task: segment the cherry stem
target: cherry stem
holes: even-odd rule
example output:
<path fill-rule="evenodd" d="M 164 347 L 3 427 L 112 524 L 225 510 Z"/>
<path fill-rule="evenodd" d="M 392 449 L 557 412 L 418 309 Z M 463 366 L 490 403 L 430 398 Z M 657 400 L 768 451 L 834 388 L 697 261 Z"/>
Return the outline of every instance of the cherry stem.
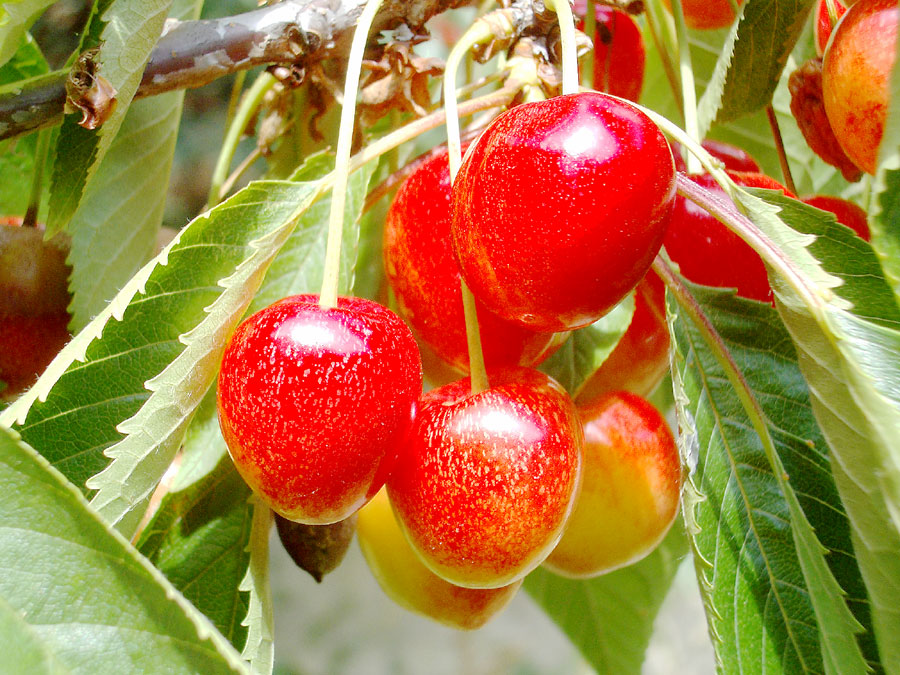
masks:
<path fill-rule="evenodd" d="M 27 209 L 23 218 L 22 227 L 36 227 L 39 213 L 43 186 L 43 177 L 51 142 L 52 129 L 43 129 L 38 134 L 34 158 L 34 170 Z"/>
<path fill-rule="evenodd" d="M 695 84 L 691 62 L 689 38 L 684 16 L 681 0 L 672 0 L 672 14 L 674 18 L 679 52 L 679 64 L 685 129 L 690 137 L 698 142 L 702 140 L 700 133 L 697 112 L 697 102 Z M 694 155 L 688 153 L 686 157 L 686 167 L 689 174 L 698 173 L 698 165 Z"/>
<path fill-rule="evenodd" d="M 782 172 L 782 174 L 785 186 L 794 194 L 798 194 L 792 175 L 787 157 L 779 123 L 773 105 L 769 104 L 766 108 L 766 113 L 773 137 Z"/>
<path fill-rule="evenodd" d="M 455 180 L 462 162 L 459 120 L 456 92 L 456 77 L 462 60 L 474 45 L 493 39 L 493 30 L 483 17 L 471 26 L 454 46 L 448 56 L 443 81 L 447 130 L 449 170 L 451 186 Z M 460 283 L 466 328 L 471 390 L 473 394 L 488 390 L 490 386 L 486 371 L 474 297 L 461 276 Z"/>
<path fill-rule="evenodd" d="M 584 28 L 584 32 L 591 40 L 593 45 L 593 49 L 596 50 L 597 31 L 596 8 L 596 4 L 595 0 L 588 0 L 586 10 Z M 589 53 L 582 67 L 582 74 L 588 87 L 595 88 L 594 57 L 592 53 Z"/>
<path fill-rule="evenodd" d="M 648 30 L 661 61 L 666 78 L 672 90 L 675 101 L 683 119 L 684 113 L 684 105 L 678 79 L 677 74 L 671 60 L 670 50 L 665 47 L 662 41 L 662 38 L 658 31 L 655 17 L 651 7 L 647 7 L 644 15 L 646 19 Z"/>
<path fill-rule="evenodd" d="M 832 31 L 839 18 L 836 5 L 835 0 L 826 0 L 826 6 L 830 21 Z M 816 16 L 816 21 L 818 18 Z"/>
<path fill-rule="evenodd" d="M 274 87 L 277 82 L 276 78 L 267 72 L 262 72 L 247 92 L 243 96 L 230 124 L 213 172 L 207 204 L 208 209 L 218 204 L 224 196 L 223 187 L 229 173 L 230 166 L 238 145 L 251 121 L 262 103 L 266 93 Z"/>
<path fill-rule="evenodd" d="M 545 0 L 545 4 L 556 12 L 560 28 L 560 34 L 562 58 L 562 82 L 561 89 L 563 95 L 578 93 L 579 89 L 577 53 L 574 18 L 568 0 Z"/>
<path fill-rule="evenodd" d="M 355 120 L 356 103 L 363 56 L 370 29 L 382 0 L 369 0 L 362 13 L 354 33 L 349 54 L 343 96 L 335 164 L 335 180 L 332 192 L 323 280 L 319 301 L 319 306 L 325 310 L 337 304 L 340 269 L 340 261 L 346 193 L 350 170 L 350 160 Z"/>

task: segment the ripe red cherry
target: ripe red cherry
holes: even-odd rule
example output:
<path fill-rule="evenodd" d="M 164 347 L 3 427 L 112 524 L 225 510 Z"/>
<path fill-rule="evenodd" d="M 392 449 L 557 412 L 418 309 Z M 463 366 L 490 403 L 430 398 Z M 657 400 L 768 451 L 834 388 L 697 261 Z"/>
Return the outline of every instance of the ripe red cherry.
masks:
<path fill-rule="evenodd" d="M 741 148 L 725 142 L 712 139 L 705 139 L 701 144 L 704 149 L 722 162 L 728 171 L 735 171 L 759 173 L 761 169 L 757 162 L 748 152 Z M 687 171 L 682 154 L 680 142 L 675 141 L 671 143 L 676 170 L 682 172 Z"/>
<path fill-rule="evenodd" d="M 597 90 L 635 101 L 639 100 L 644 77 L 646 54 L 641 31 L 635 21 L 627 13 L 606 6 L 595 4 L 596 36 L 594 40 L 593 59 L 593 78 L 592 87 Z M 576 2 L 575 11 L 580 17 L 586 14 L 586 2 Z M 584 20 L 580 20 L 578 24 L 579 30 L 585 30 Z"/>
<path fill-rule="evenodd" d="M 459 271 L 450 243 L 450 185 L 448 155 L 445 149 L 427 161 L 406 179 L 399 189 L 388 212 L 384 228 L 383 253 L 387 279 L 396 298 L 399 311 L 420 338 L 442 359 L 460 372 L 466 373 L 470 370 Z M 488 368 L 520 365 L 533 366 L 548 357 L 562 341 L 553 334 L 535 332 L 499 318 L 478 302 L 478 317 L 485 362 Z"/>
<path fill-rule="evenodd" d="M 593 577 L 633 563 L 647 555 L 657 546 L 671 526 L 677 514 L 681 487 L 680 459 L 674 439 L 665 420 L 648 401 L 627 392 L 610 392 L 590 408 L 580 410 L 584 425 L 585 438 L 583 486 L 562 540 L 543 565 L 549 569 L 564 576 L 579 578 Z"/>
<path fill-rule="evenodd" d="M 681 4 L 686 24 L 689 28 L 698 29 L 715 29 L 729 27 L 736 17 L 731 0 L 682 0 Z M 664 0 L 664 5 L 670 12 L 672 11 L 671 0 Z M 736 4 L 740 6 L 744 0 L 737 0 Z"/>
<path fill-rule="evenodd" d="M 866 213 L 861 207 L 854 203 L 838 197 L 827 195 L 815 195 L 801 199 L 804 203 L 835 214 L 837 221 L 853 230 L 856 234 L 866 241 L 870 241 L 871 236 Z"/>
<path fill-rule="evenodd" d="M 409 427 L 416 400 L 421 391 L 421 367 L 415 342 L 407 326 L 393 312 L 371 301 L 358 298 L 339 298 L 337 308 L 320 309 L 317 295 L 299 295 L 286 298 L 254 314 L 238 327 L 225 349 L 217 390 L 220 426 L 235 465 L 249 486 L 279 514 L 288 519 L 307 524 L 327 524 L 346 519 L 382 487 L 403 437 Z"/>
<path fill-rule="evenodd" d="M 738 236 L 703 209 L 689 200 L 678 196 L 671 225 L 665 239 L 665 248 L 672 260 L 678 263 L 681 273 L 690 280 L 703 285 L 736 288 L 739 296 L 766 302 L 772 302 L 773 296 L 765 266 L 756 252 Z M 729 173 L 736 183 L 742 186 L 781 190 L 793 197 L 781 184 L 765 174 L 743 173 Z M 708 173 L 690 177 L 697 184 L 725 198 L 725 193 Z"/>
<path fill-rule="evenodd" d="M 643 277 L 659 249 L 670 217 L 674 194 L 674 166 L 668 143 L 650 119 L 631 105 L 601 93 L 586 92 L 518 106 L 498 116 L 470 148 L 452 190 L 452 241 L 463 276 L 473 293 L 495 314 L 535 330 L 554 332 L 570 330 L 592 323 L 619 302 Z"/>
<path fill-rule="evenodd" d="M 890 94 L 890 80 L 895 54 L 900 7 L 895 0 L 861 0 L 853 4 L 836 27 L 824 57 L 822 72 L 822 91 L 827 118 L 841 147 L 853 163 L 863 171 L 874 174 L 878 149 L 882 139 Z"/>
<path fill-rule="evenodd" d="M 580 407 L 587 406 L 609 391 L 626 390 L 641 396 L 646 396 L 654 390 L 669 368 L 669 354 L 670 338 L 666 319 L 665 298 L 665 288 L 660 278 L 651 269 L 635 289 L 635 310 L 628 328 L 612 352 L 603 363 L 588 379 L 578 393 L 576 401 Z"/>
<path fill-rule="evenodd" d="M 491 388 L 473 395 L 468 378 L 425 393 L 420 403 L 413 430 L 388 483 L 388 494 L 409 541 L 429 570 L 455 585 L 472 588 L 497 588 L 518 581 L 542 562 L 559 540 L 580 482 L 582 431 L 573 402 L 556 382 L 538 371 L 519 368 L 490 373 Z"/>
<path fill-rule="evenodd" d="M 816 52 L 819 57 L 823 56 L 830 36 L 834 27 L 834 23 L 832 23 L 826 0 L 817 0 L 816 7 L 814 13 L 814 36 Z M 839 20 L 847 10 L 847 7 L 838 0 L 834 0 L 834 6 L 837 20 Z"/>

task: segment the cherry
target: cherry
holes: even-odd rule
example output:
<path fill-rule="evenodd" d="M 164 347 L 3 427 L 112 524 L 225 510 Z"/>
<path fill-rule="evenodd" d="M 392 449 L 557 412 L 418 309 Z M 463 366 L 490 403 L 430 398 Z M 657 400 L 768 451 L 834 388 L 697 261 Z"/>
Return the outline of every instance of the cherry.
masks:
<path fill-rule="evenodd" d="M 751 172 L 757 173 L 761 171 L 759 164 L 748 152 L 741 148 L 725 142 L 706 138 L 701 144 L 704 149 L 723 163 L 726 169 L 730 171 Z M 676 170 L 683 173 L 687 171 L 685 162 L 682 153 L 681 144 L 673 140 L 671 143 Z"/>
<path fill-rule="evenodd" d="M 383 254 L 387 278 L 396 299 L 399 312 L 413 328 L 415 334 L 431 348 L 437 356 L 459 371 L 467 373 L 469 368 L 468 351 L 459 272 L 450 243 L 450 185 L 448 155 L 443 149 L 419 167 L 401 185 L 388 211 L 384 229 Z M 478 317 L 485 363 L 489 367 L 536 365 L 550 355 L 563 341 L 552 334 L 535 332 L 499 318 L 478 303 Z"/>
<path fill-rule="evenodd" d="M 823 56 L 830 36 L 834 27 L 828 9 L 828 4 L 826 0 L 817 0 L 816 6 L 814 12 L 814 36 L 816 52 L 819 57 Z M 848 8 L 838 0 L 834 0 L 834 6 L 837 20 L 839 20 Z"/>
<path fill-rule="evenodd" d="M 70 299 L 67 286 L 70 269 L 66 263 L 69 247 L 68 241 L 59 236 L 45 242 L 43 227 L 21 227 L 22 219 L 18 217 L 2 217 L 0 221 L 0 383 L 0 400 L 11 400 L 32 385 L 59 351 L 69 340 L 68 324 L 70 319 L 67 309 Z"/>
<path fill-rule="evenodd" d="M 593 62 L 593 78 L 592 87 L 597 90 L 635 101 L 639 100 L 644 78 L 646 54 L 641 31 L 634 19 L 625 12 L 606 6 L 597 4 L 595 8 L 596 24 L 596 35 L 594 39 Z M 575 12 L 580 16 L 584 16 L 587 10 L 586 1 L 575 3 Z M 581 19 L 577 26 L 579 30 L 585 31 L 585 23 Z"/>
<path fill-rule="evenodd" d="M 681 485 L 680 461 L 675 441 L 665 420 L 648 401 L 627 392 L 610 392 L 589 408 L 579 410 L 584 424 L 585 441 L 583 486 L 562 540 L 543 565 L 561 575 L 578 578 L 593 577 L 633 563 L 649 554 L 667 533 L 677 514 Z"/>
<path fill-rule="evenodd" d="M 882 138 L 890 94 L 890 80 L 895 54 L 900 7 L 895 0 L 860 0 L 850 7 L 836 28 L 824 56 L 822 71 L 822 90 L 826 114 L 837 139 L 851 161 L 863 171 L 874 174 L 878 149 Z"/>
<path fill-rule="evenodd" d="M 465 588 L 449 583 L 429 570 L 422 562 L 407 541 L 393 512 L 386 492 L 382 490 L 359 511 L 357 532 L 360 548 L 373 575 L 386 594 L 400 606 L 438 622 L 462 630 L 472 630 L 480 627 L 504 608 L 515 595 L 522 583 L 518 581 L 496 589 L 479 589 Z"/>
<path fill-rule="evenodd" d="M 822 210 L 828 211 L 835 215 L 837 221 L 853 230 L 859 236 L 866 241 L 870 241 L 871 236 L 866 213 L 861 207 L 854 203 L 841 198 L 829 195 L 816 195 L 802 198 L 803 202 Z"/>
<path fill-rule="evenodd" d="M 373 496 L 384 483 L 411 420 L 422 383 L 420 362 L 414 338 L 400 318 L 379 304 L 361 298 L 339 298 L 337 307 L 323 309 L 314 295 L 298 295 L 282 299 L 248 318 L 239 326 L 226 347 L 219 376 L 217 398 L 220 426 L 236 467 L 251 488 L 282 517 L 307 524 L 328 524 L 347 518 Z"/>
<path fill-rule="evenodd" d="M 600 93 L 587 92 L 519 105 L 498 116 L 471 146 L 452 189 L 452 241 L 463 276 L 475 296 L 499 316 L 531 329 L 550 332 L 566 331 L 592 323 L 619 302 L 645 274 L 660 247 L 670 217 L 674 194 L 674 166 L 668 143 L 650 119 L 628 103 Z"/>
<path fill-rule="evenodd" d="M 580 407 L 588 405 L 607 392 L 615 390 L 626 390 L 644 397 L 654 390 L 669 369 L 669 352 L 670 338 L 666 319 L 665 298 L 665 288 L 660 278 L 651 269 L 635 289 L 635 310 L 628 328 L 612 352 L 603 363 L 588 379 L 578 393 L 576 401 Z"/>
<path fill-rule="evenodd" d="M 425 393 L 420 403 L 413 430 L 388 483 L 388 493 L 410 544 L 431 571 L 453 584 L 473 588 L 497 588 L 518 581 L 543 561 L 559 540 L 580 482 L 582 431 L 574 405 L 563 389 L 550 377 L 531 369 L 517 368 L 489 373 L 491 388 L 473 394 L 468 378 Z"/>
<path fill-rule="evenodd" d="M 703 30 L 724 28 L 731 25 L 736 17 L 731 0 L 682 0 L 681 4 L 686 24 L 689 28 Z M 670 12 L 672 11 L 671 0 L 664 0 L 664 5 Z M 739 6 L 743 4 L 743 0 L 737 0 L 736 4 Z"/>
<path fill-rule="evenodd" d="M 703 285 L 736 288 L 739 296 L 771 303 L 773 297 L 765 266 L 756 252 L 738 236 L 703 209 L 680 195 L 676 200 L 672 222 L 665 239 L 665 248 L 672 260 L 678 263 L 681 273 L 690 280 Z M 793 197 L 781 184 L 765 174 L 731 172 L 731 177 L 741 186 L 781 190 Z M 725 198 L 726 194 L 709 174 L 690 176 L 697 184 Z"/>

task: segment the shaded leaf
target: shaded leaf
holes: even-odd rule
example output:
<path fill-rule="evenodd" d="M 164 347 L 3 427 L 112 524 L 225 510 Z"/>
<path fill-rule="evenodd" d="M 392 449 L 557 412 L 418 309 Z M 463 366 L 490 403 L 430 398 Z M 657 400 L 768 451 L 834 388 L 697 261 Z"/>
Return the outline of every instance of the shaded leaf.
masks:
<path fill-rule="evenodd" d="M 26 672 L 54 672 L 78 670 L 97 672 L 159 672 L 161 666 L 179 672 L 249 672 L 239 655 L 205 618 L 190 605 L 121 535 L 109 528 L 93 512 L 83 498 L 56 470 L 8 429 L 0 427 L 0 563 L 5 571 L 0 577 L 0 628 L 5 649 L 21 650 L 24 661 L 14 661 L 16 667 L 35 666 Z"/>
<path fill-rule="evenodd" d="M 0 66 L 6 64 L 13 56 L 19 48 L 23 38 L 34 22 L 43 12 L 47 8 L 53 4 L 55 0 L 6 0 L 0 4 Z"/>
<path fill-rule="evenodd" d="M 243 623 L 248 629 L 247 639 L 242 653 L 243 658 L 249 662 L 255 673 L 262 675 L 271 675 L 274 665 L 274 623 L 270 581 L 269 576 L 269 533 L 272 522 L 272 511 L 258 499 L 252 497 L 253 511 L 252 531 L 249 548 L 250 560 L 246 576 L 240 586 L 240 590 L 249 593 L 249 605 L 247 615 Z"/>
<path fill-rule="evenodd" d="M 77 125 L 79 113 L 67 115 L 61 127 L 53 173 L 47 229 L 51 234 L 66 226 L 80 204 L 85 189 L 94 175 L 122 124 L 138 86 L 147 60 L 160 35 L 171 0 L 98 0 L 80 47 L 81 52 L 95 47 L 99 49 L 96 59 L 100 66 L 99 74 L 117 91 L 115 111 L 96 131 L 90 131 Z"/>
<path fill-rule="evenodd" d="M 672 529 L 657 549 L 642 560 L 625 568 L 588 580 L 565 579 L 539 567 L 525 579 L 524 588 L 563 631 L 599 674 L 640 674 L 646 648 L 650 642 L 655 617 L 669 589 L 680 562 L 687 550 L 687 543 L 679 521 Z"/>

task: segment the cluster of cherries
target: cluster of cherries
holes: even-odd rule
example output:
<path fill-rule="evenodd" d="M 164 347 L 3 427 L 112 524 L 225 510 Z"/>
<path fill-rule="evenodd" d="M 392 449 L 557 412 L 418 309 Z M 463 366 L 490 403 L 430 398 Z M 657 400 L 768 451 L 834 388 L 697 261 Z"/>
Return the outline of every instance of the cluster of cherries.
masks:
<path fill-rule="evenodd" d="M 328 525 L 357 515 L 359 543 L 378 581 L 399 604 L 460 628 L 477 627 L 506 604 L 527 574 L 541 564 L 564 576 L 587 578 L 630 564 L 652 550 L 675 520 L 682 481 L 680 459 L 670 430 L 658 411 L 644 399 L 668 370 L 669 343 L 662 282 L 649 267 L 663 245 L 686 277 L 703 284 L 735 288 L 742 297 L 773 301 L 764 265 L 752 249 L 709 214 L 675 194 L 675 172 L 685 167 L 659 129 L 633 105 L 594 91 L 518 105 L 497 117 L 470 147 L 452 186 L 446 150 L 433 152 L 402 184 L 388 213 L 384 237 L 384 268 L 401 316 L 370 300 L 346 297 L 327 307 L 313 294 L 284 298 L 241 323 L 226 347 L 218 384 L 219 423 L 236 466 L 256 494 L 282 518 L 307 525 Z M 614 351 L 573 400 L 552 378 L 534 368 L 575 330 L 592 324 L 634 290 L 633 320 Z M 488 384 L 475 377 L 447 382 L 423 394 L 420 349 L 446 372 L 468 372 L 469 354 L 460 279 L 475 297 Z M 781 189 L 744 151 L 724 144 L 704 142 L 740 185 Z M 640 84 L 622 82 L 608 62 L 630 31 L 616 28 L 593 71 L 607 89 L 639 95 Z M 834 211 L 841 221 L 867 237 L 865 213 L 848 202 L 817 197 L 812 205 Z M 598 21 L 608 26 L 631 17 L 598 6 Z M 690 177 L 709 190 L 722 191 L 708 174 Z"/>

